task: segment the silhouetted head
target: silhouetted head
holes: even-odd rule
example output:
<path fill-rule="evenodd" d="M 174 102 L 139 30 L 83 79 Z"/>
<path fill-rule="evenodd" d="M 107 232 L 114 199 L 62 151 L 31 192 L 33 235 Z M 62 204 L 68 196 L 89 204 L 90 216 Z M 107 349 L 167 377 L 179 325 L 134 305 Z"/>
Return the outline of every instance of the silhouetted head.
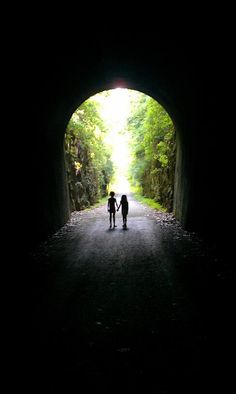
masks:
<path fill-rule="evenodd" d="M 123 202 L 127 201 L 127 196 L 126 195 L 122 195 L 121 200 Z"/>
<path fill-rule="evenodd" d="M 111 191 L 110 194 L 111 197 L 114 197 L 115 193 L 116 192 Z"/>

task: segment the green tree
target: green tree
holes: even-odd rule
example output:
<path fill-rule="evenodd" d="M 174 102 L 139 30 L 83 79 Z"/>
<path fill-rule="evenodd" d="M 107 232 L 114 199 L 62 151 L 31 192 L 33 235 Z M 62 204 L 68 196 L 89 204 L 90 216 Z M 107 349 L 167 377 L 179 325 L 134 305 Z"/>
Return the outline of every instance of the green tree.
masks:
<path fill-rule="evenodd" d="M 111 159 L 111 153 L 104 142 L 107 131 L 106 127 L 99 113 L 99 103 L 90 98 L 83 103 L 73 114 L 68 124 L 65 135 L 65 145 L 67 172 L 71 206 L 71 210 L 80 210 L 94 203 L 107 194 L 107 189 L 110 179 L 113 174 L 113 165 Z"/>
<path fill-rule="evenodd" d="M 170 211 L 172 210 L 173 200 L 175 161 L 175 152 L 176 148 L 175 141 L 175 132 L 173 123 L 169 115 L 159 103 L 150 97 L 140 93 L 133 97 L 131 116 L 128 121 L 128 129 L 132 135 L 132 164 L 130 170 L 130 180 L 133 185 L 140 185 L 142 194 L 157 201 Z"/>

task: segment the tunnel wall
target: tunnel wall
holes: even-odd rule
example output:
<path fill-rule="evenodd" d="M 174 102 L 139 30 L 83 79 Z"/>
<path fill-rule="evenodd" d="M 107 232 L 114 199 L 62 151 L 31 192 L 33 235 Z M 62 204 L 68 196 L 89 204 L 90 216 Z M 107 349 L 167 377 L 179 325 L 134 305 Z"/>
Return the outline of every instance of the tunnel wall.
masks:
<path fill-rule="evenodd" d="M 62 49 L 57 53 L 51 53 L 44 57 L 40 57 L 40 68 L 37 63 L 32 79 L 32 91 L 28 106 L 31 118 L 38 120 L 32 123 L 34 139 L 33 148 L 28 150 L 29 164 L 27 171 L 28 209 L 35 212 L 33 219 L 29 214 L 30 230 L 28 237 L 30 243 L 46 237 L 61 227 L 69 219 L 69 204 L 66 175 L 64 165 L 63 140 L 66 126 L 74 110 L 85 100 L 95 93 L 116 87 L 118 81 L 120 86 L 138 90 L 151 96 L 164 106 L 174 121 L 177 133 L 177 155 L 174 200 L 174 213 L 186 229 L 197 231 L 201 234 L 215 236 L 214 214 L 209 214 L 209 206 L 214 211 L 218 203 L 216 191 L 216 178 L 214 174 L 214 166 L 217 160 L 217 137 L 212 144 L 213 119 L 207 122 L 206 105 L 211 106 L 211 99 L 204 80 L 204 72 L 199 70 L 199 57 L 183 48 L 173 44 L 171 48 L 163 43 L 158 49 L 129 45 L 90 47 L 89 57 L 85 48 L 80 48 L 80 53 L 70 57 Z"/>

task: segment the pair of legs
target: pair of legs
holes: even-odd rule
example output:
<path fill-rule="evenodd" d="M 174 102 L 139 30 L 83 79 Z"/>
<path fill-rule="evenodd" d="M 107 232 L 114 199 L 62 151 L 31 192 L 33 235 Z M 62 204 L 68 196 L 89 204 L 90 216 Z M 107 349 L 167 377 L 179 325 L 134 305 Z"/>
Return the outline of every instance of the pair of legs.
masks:
<path fill-rule="evenodd" d="M 110 212 L 110 229 L 112 226 L 112 220 L 113 222 L 113 227 L 116 227 L 115 222 L 115 212 Z"/>
<path fill-rule="evenodd" d="M 127 225 L 127 215 L 124 214 L 123 217 L 123 227 L 126 227 Z"/>

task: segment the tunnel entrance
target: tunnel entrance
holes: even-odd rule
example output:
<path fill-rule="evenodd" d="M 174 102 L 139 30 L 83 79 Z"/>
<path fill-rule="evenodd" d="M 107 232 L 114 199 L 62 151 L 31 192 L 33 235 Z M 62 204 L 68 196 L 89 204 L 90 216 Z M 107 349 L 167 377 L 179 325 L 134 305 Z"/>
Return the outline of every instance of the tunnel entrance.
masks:
<path fill-rule="evenodd" d="M 83 209 L 97 202 L 112 190 L 122 194 L 129 192 L 137 193 L 156 202 L 162 209 L 173 212 L 174 180 L 176 152 L 175 129 L 171 118 L 165 109 L 155 100 L 150 96 L 136 90 L 118 87 L 95 94 L 83 102 L 73 113 L 67 126 L 65 136 L 65 151 L 66 165 L 71 211 Z"/>
<path fill-rule="evenodd" d="M 114 45 L 103 46 L 100 41 L 95 44 L 90 41 L 68 58 L 68 48 L 61 49 L 56 53 L 50 50 L 50 54 L 45 54 L 43 67 L 38 68 L 38 62 L 31 65 L 34 70 L 33 77 L 30 81 L 30 94 L 24 107 L 26 116 L 30 116 L 30 122 L 27 122 L 27 141 L 32 141 L 32 134 L 38 139 L 32 148 L 23 150 L 27 159 L 25 175 L 26 181 L 25 204 L 25 216 L 28 229 L 26 237 L 33 244 L 45 239 L 59 229 L 68 221 L 70 212 L 70 201 L 66 176 L 64 141 L 65 130 L 74 111 L 87 99 L 97 93 L 117 87 L 117 81 L 122 82 L 122 86 L 144 93 L 156 100 L 168 111 L 175 126 L 176 136 L 176 157 L 173 208 L 174 215 L 186 229 L 195 231 L 214 240 L 220 240 L 224 234 L 224 214 L 219 224 L 219 217 L 216 213 L 222 202 L 222 195 L 219 191 L 219 182 L 226 177 L 224 166 L 219 163 L 219 152 L 222 152 L 222 129 L 219 125 L 217 112 L 218 87 L 211 75 L 216 62 L 209 62 L 206 70 L 205 52 L 203 61 L 201 50 L 196 52 L 189 45 L 185 46 L 180 43 L 154 40 L 151 49 L 146 45 L 134 45 L 133 36 L 130 42 L 114 43 Z M 224 158 L 220 163 L 226 163 L 228 158 Z M 87 48 L 91 48 L 88 54 Z"/>

